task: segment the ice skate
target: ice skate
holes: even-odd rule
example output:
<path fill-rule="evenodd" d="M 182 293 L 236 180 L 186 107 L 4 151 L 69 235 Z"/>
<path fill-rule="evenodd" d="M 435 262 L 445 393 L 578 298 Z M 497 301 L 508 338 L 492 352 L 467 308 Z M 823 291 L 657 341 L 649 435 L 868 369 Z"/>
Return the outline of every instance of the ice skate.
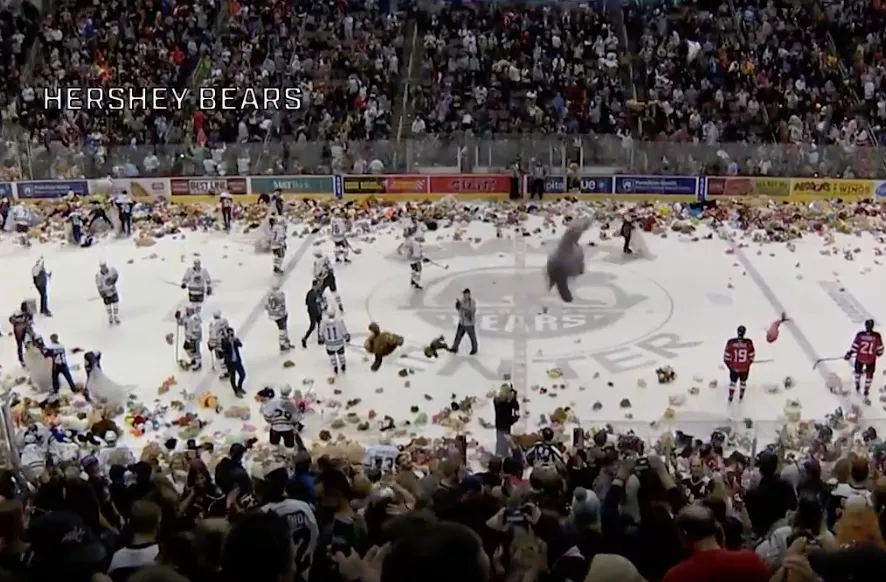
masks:
<path fill-rule="evenodd" d="M 202 363 L 198 361 L 193 361 L 190 365 L 190 370 L 193 371 L 200 371 L 202 368 Z"/>
<path fill-rule="evenodd" d="M 337 375 L 339 374 L 339 368 L 337 366 L 333 368 L 333 371 L 336 376 Z"/>
<path fill-rule="evenodd" d="M 301 344 L 303 348 L 303 349 L 307 349 L 307 339 L 303 338 L 302 337 Z"/>
<path fill-rule="evenodd" d="M 341 372 L 344 374 L 346 371 L 346 365 L 343 364 L 341 367 Z"/>

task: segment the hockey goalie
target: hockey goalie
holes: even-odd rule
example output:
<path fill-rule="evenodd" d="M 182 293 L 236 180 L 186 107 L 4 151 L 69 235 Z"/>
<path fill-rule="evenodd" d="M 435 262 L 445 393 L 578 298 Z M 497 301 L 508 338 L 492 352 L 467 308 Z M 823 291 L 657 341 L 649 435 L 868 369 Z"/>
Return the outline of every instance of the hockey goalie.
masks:
<path fill-rule="evenodd" d="M 381 331 L 377 323 L 373 322 L 369 325 L 370 336 L 364 341 L 364 349 L 375 357 L 370 370 L 377 371 L 380 367 L 384 358 L 389 355 L 398 347 L 403 345 L 404 341 L 403 337 L 387 331 Z"/>

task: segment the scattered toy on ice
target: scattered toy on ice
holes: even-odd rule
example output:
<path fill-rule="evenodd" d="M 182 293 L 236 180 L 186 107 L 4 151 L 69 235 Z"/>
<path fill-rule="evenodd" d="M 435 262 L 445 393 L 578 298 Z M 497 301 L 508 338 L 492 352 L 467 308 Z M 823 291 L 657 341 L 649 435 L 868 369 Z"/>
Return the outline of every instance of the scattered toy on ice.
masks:
<path fill-rule="evenodd" d="M 671 366 L 665 366 L 655 370 L 659 384 L 666 384 L 670 383 L 674 381 L 676 377 L 676 373 Z"/>

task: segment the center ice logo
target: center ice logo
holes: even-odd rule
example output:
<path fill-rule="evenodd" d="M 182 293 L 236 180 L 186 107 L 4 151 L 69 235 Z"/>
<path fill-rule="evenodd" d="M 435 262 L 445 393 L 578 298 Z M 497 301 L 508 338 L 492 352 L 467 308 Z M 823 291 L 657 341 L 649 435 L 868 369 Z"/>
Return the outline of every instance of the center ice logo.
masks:
<path fill-rule="evenodd" d="M 673 305 L 669 295 L 657 284 L 633 272 L 607 264 L 605 256 L 593 260 L 596 250 L 588 248 L 587 272 L 573 286 L 575 301 L 569 305 L 555 299 L 555 292 L 547 290 L 543 270 L 547 249 L 528 247 L 526 267 L 518 272 L 513 265 L 513 241 L 491 240 L 479 246 L 463 243 L 447 243 L 425 247 L 427 256 L 448 263 L 454 271 L 441 272 L 428 265 L 424 292 L 410 294 L 403 307 L 433 327 L 445 331 L 453 330 L 459 320 L 453 304 L 466 288 L 470 289 L 477 304 L 476 324 L 478 333 L 489 339 L 511 340 L 523 337 L 530 339 L 554 339 L 575 336 L 582 336 L 581 345 L 558 344 L 554 351 L 561 353 L 614 347 L 640 339 L 660 329 L 671 317 Z"/>
<path fill-rule="evenodd" d="M 634 309 L 651 302 L 647 294 L 629 292 L 620 286 L 617 275 L 606 272 L 593 272 L 581 277 L 575 287 L 576 300 L 570 304 L 557 304 L 546 310 L 542 307 L 552 303 L 553 295 L 545 291 L 541 269 L 521 274 L 508 267 L 490 267 L 456 273 L 428 282 L 424 293 L 411 295 L 408 307 L 428 323 L 443 329 L 455 328 L 459 320 L 452 304 L 465 288 L 469 288 L 478 306 L 476 327 L 486 337 L 510 339 L 522 331 L 529 338 L 553 338 L 599 331 L 619 323 Z"/>

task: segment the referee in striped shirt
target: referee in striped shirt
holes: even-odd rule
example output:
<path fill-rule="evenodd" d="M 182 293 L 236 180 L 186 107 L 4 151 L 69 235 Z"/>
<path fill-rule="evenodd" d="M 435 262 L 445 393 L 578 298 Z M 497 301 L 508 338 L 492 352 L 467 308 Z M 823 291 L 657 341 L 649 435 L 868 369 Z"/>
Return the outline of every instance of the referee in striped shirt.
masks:
<path fill-rule="evenodd" d="M 549 428 L 545 428 L 540 432 L 543 440 L 532 445 L 526 453 L 526 459 L 530 466 L 542 463 L 554 463 L 558 468 L 565 465 L 564 457 L 554 442 L 554 431 Z"/>

